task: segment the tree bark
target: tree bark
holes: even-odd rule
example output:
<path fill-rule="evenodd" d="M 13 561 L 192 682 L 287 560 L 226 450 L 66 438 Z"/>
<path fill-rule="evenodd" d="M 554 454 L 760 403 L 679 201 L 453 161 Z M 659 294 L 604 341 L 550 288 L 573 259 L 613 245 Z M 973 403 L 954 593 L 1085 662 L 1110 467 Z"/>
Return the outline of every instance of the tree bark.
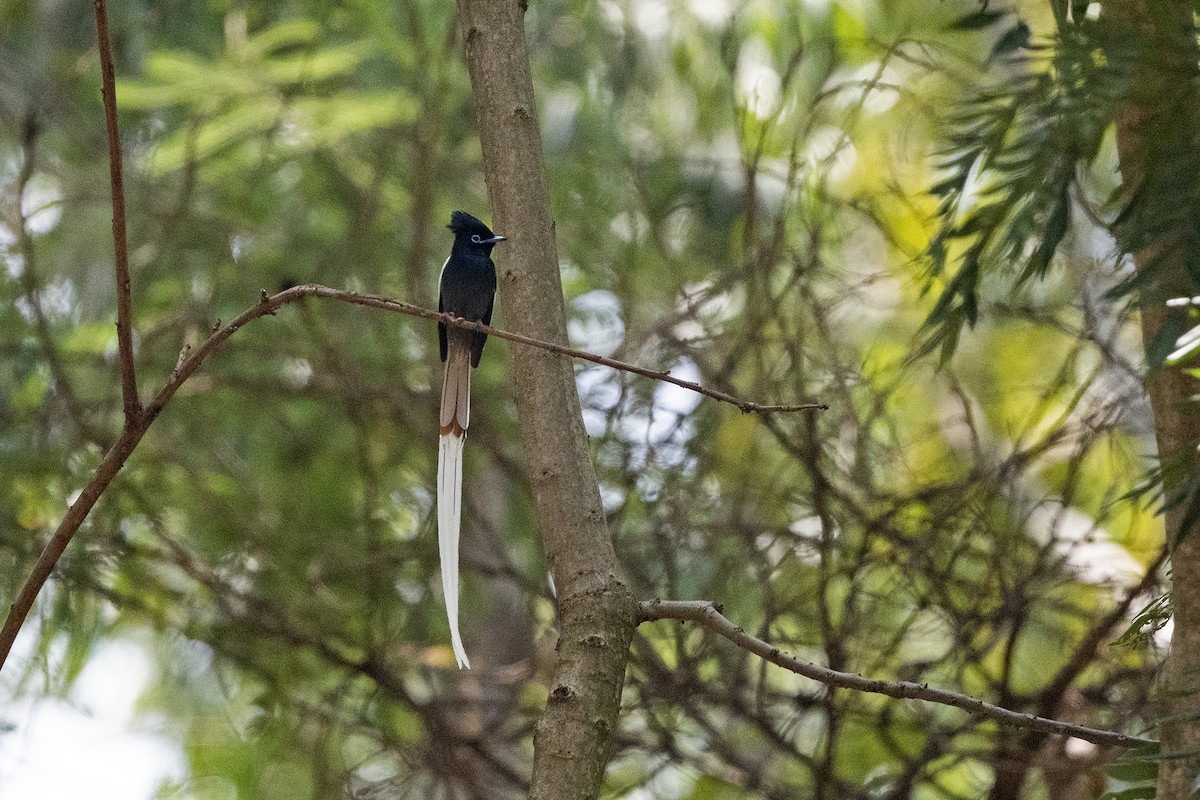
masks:
<path fill-rule="evenodd" d="M 531 795 L 536 800 L 597 798 L 611 751 L 630 640 L 636 623 L 637 604 L 621 576 L 601 504 L 570 360 L 564 356 L 523 348 L 513 348 L 511 379 L 542 541 L 557 590 L 560 635 L 552 685 L 544 714 L 536 729 Z M 495 254 L 499 265 L 499 300 L 507 324 L 513 331 L 566 343 L 566 317 L 523 23 L 524 3 L 517 0 L 458 0 L 494 230 L 510 238 Z"/>
<path fill-rule="evenodd" d="M 1194 203 L 1195 198 L 1178 197 L 1180 156 L 1194 148 L 1200 134 L 1197 46 L 1190 3 L 1179 0 L 1121 0 L 1103 4 L 1103 14 L 1115 28 L 1116 40 L 1137 43 L 1128 92 L 1118 110 L 1116 122 L 1117 145 L 1125 197 L 1145 208 Z M 1193 796 L 1192 788 L 1200 774 L 1200 681 L 1200 592 L 1200 532 L 1181 530 L 1186 504 L 1178 504 L 1166 512 L 1166 530 L 1171 551 L 1174 626 L 1171 645 L 1159 686 L 1162 754 L 1169 757 L 1160 762 L 1158 797 L 1162 800 L 1182 800 Z M 1169 296 L 1194 296 L 1198 290 L 1187 269 L 1187 249 L 1194 240 L 1197 208 L 1188 208 L 1176 217 L 1181 222 L 1151 242 L 1142 241 L 1136 229 L 1148 221 L 1136 208 L 1128 217 L 1128 231 L 1118 231 L 1119 238 L 1130 245 L 1139 274 L 1154 268 L 1157 274 L 1140 293 L 1142 332 L 1148 352 L 1165 337 L 1170 339 L 1190 327 L 1187 309 L 1168 308 L 1163 301 Z M 1200 407 L 1193 398 L 1200 386 L 1179 367 L 1153 365 L 1147 380 L 1160 462 L 1183 467 L 1164 475 L 1167 497 L 1196 479 L 1195 445 L 1200 439 Z"/>

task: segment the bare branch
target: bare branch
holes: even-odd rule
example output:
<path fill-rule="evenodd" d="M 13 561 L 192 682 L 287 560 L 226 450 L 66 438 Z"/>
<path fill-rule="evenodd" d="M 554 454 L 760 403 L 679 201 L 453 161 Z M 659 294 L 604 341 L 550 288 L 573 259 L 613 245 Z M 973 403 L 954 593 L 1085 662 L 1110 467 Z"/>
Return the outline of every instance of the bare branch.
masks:
<path fill-rule="evenodd" d="M 187 358 L 183 359 L 166 384 L 145 409 L 150 416 L 156 415 L 184 381 L 199 368 L 204 359 L 243 325 L 261 316 L 274 314 L 279 308 L 306 297 L 319 297 L 434 320 L 465 329 L 482 332 L 494 337 L 576 358 L 673 384 L 716 400 L 734 405 L 745 413 L 780 413 L 825 410 L 829 407 L 822 403 L 791 405 L 770 405 L 751 402 L 697 383 L 672 377 L 666 373 L 645 368 L 585 351 L 507 331 L 384 296 L 336 289 L 316 284 L 302 284 L 272 295 L 263 292 L 259 303 L 246 311 L 228 325 L 215 328 L 212 334 Z"/>
<path fill-rule="evenodd" d="M 97 23 L 98 43 L 101 62 L 103 103 L 105 110 L 110 166 L 110 179 L 112 202 L 112 226 L 114 245 L 117 311 L 118 360 L 126 427 L 132 425 L 141 412 L 137 389 L 132 340 L 132 302 L 127 240 L 122 158 L 116 107 L 114 67 L 110 48 L 105 0 L 92 0 Z"/>
<path fill-rule="evenodd" d="M 1155 743 L 1150 740 L 1109 731 L 1091 728 L 1010 710 L 960 693 L 930 687 L 926 684 L 903 681 L 886 681 L 867 678 L 859 674 L 837 671 L 798 659 L 747 633 L 724 616 L 717 605 L 708 601 L 684 601 L 652 600 L 641 603 L 640 622 L 672 619 L 696 622 L 717 633 L 742 648 L 780 667 L 829 686 L 885 695 L 899 699 L 916 699 L 956 707 L 970 714 L 991 719 L 1004 725 L 1077 738 L 1103 746 L 1130 748 Z"/>
<path fill-rule="evenodd" d="M 500 338 L 562 354 L 672 384 L 707 397 L 736 406 L 744 413 L 788 413 L 806 411 L 828 410 L 828 405 L 821 403 L 812 403 L 789 405 L 768 405 L 747 401 L 721 391 L 706 387 L 698 383 L 672 377 L 665 371 L 655 371 L 610 358 L 522 335 L 494 329 L 479 323 L 468 323 L 460 326 L 494 335 Z M 438 315 L 445 318 L 452 315 Z"/>

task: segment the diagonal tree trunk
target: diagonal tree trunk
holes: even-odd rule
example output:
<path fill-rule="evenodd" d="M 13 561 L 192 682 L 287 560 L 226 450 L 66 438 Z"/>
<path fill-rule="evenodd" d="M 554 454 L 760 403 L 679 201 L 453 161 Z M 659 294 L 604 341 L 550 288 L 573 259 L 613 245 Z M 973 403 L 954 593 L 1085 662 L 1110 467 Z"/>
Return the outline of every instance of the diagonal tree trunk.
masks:
<path fill-rule="evenodd" d="M 1200 161 L 1193 152 L 1200 140 L 1198 52 L 1191 4 L 1182 0 L 1115 0 L 1102 7 L 1120 42 L 1137 42 L 1128 93 L 1117 113 L 1116 128 L 1120 168 L 1127 198 L 1136 203 L 1119 238 L 1133 254 L 1139 274 L 1154 269 L 1158 274 L 1142 293 L 1141 325 L 1146 348 L 1160 347 L 1190 326 L 1186 309 L 1168 309 L 1163 301 L 1168 297 L 1198 294 L 1187 267 L 1188 247 L 1195 248 L 1197 219 L 1194 198 L 1178 197 L 1181 160 L 1195 168 Z M 1200 532 L 1181 530 L 1186 503 L 1167 510 L 1166 527 L 1171 550 L 1174 625 L 1171 648 L 1160 683 L 1163 755 L 1176 755 L 1160 762 L 1159 800 L 1182 800 L 1193 796 L 1193 787 L 1200 776 L 1200 592 Z M 1192 398 L 1200 389 L 1196 382 L 1178 367 L 1155 367 L 1147 380 L 1160 461 L 1181 467 L 1164 478 L 1168 496 L 1196 478 L 1195 446 L 1200 439 L 1200 406 Z M 1175 224 L 1149 242 L 1144 237 L 1145 223 L 1155 222 L 1136 209 L 1169 207 L 1173 203 L 1193 206 L 1169 217 Z"/>
<path fill-rule="evenodd" d="M 510 372 L 542 541 L 557 589 L 560 635 L 554 675 L 545 713 L 536 730 L 531 797 L 537 800 L 580 800 L 597 797 L 611 750 L 630 640 L 635 626 L 636 602 L 622 578 L 604 518 L 570 360 L 544 351 L 514 349 Z M 459 9 L 495 230 L 511 239 L 498 254 L 500 308 L 510 330 L 556 342 L 566 342 L 565 311 L 523 22 L 525 4 L 519 0 L 459 0 Z"/>

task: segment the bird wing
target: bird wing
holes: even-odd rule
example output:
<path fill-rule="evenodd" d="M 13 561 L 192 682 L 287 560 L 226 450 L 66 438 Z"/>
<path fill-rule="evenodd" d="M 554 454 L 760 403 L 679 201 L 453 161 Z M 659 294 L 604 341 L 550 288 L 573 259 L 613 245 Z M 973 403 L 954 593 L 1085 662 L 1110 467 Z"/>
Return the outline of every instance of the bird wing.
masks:
<path fill-rule="evenodd" d="M 487 334 L 476 332 L 472 332 L 471 349 L 471 363 L 472 367 L 477 367 L 480 361 L 483 349 L 487 338 Z M 486 311 L 483 316 L 481 321 L 486 325 L 490 326 L 494 307 L 494 294 L 489 301 Z"/>

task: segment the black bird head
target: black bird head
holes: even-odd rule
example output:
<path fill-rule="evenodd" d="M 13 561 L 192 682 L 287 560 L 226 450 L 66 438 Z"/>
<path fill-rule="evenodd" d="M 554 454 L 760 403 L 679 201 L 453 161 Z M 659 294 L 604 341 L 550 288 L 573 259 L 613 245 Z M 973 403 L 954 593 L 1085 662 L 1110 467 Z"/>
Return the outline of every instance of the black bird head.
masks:
<path fill-rule="evenodd" d="M 490 229 L 481 221 L 473 216 L 462 211 L 454 211 L 451 216 L 451 222 L 447 227 L 455 233 L 455 247 L 479 248 L 486 253 L 490 253 L 495 244 L 505 240 L 504 236 L 494 235 Z"/>

